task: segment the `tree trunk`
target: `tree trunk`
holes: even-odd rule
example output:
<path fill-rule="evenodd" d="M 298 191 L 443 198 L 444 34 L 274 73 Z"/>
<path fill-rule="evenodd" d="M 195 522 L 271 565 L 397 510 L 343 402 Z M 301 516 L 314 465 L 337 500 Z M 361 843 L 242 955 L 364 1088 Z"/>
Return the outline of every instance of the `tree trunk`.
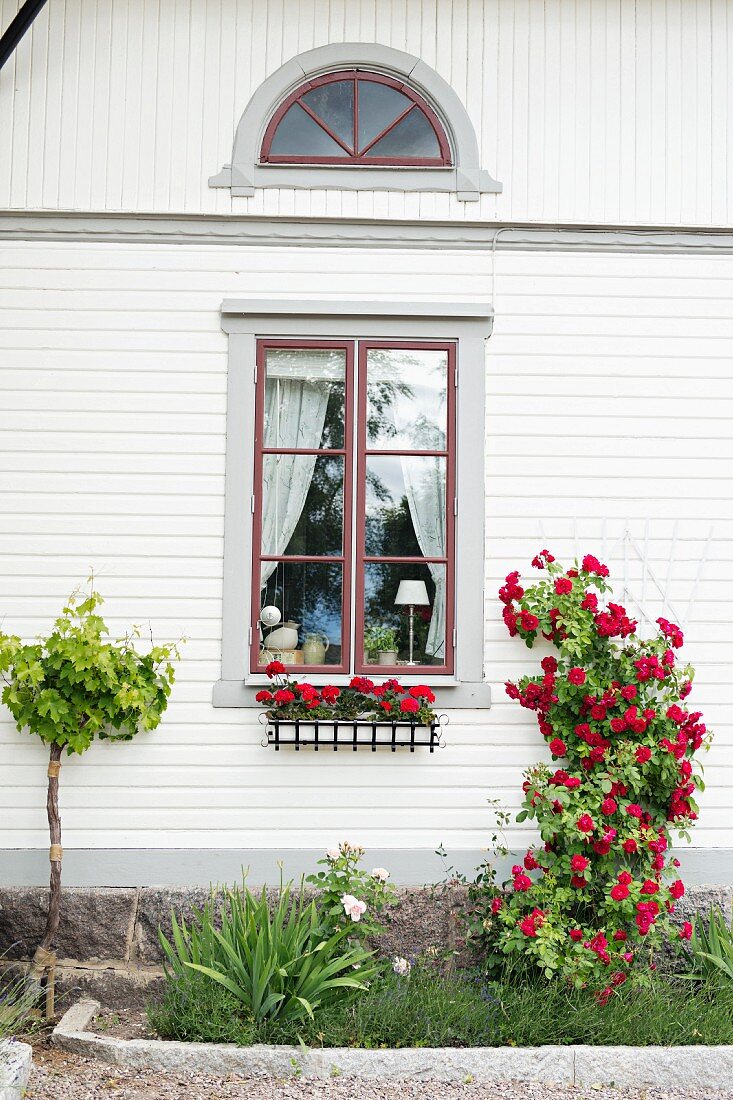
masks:
<path fill-rule="evenodd" d="M 34 955 L 29 976 L 38 982 L 45 973 L 48 979 L 47 986 L 46 1015 L 53 1015 L 53 995 L 55 956 L 54 947 L 60 920 L 62 858 L 61 835 L 61 822 L 58 796 L 62 746 L 51 744 L 48 771 L 47 812 L 50 840 L 50 890 L 45 932 L 43 938 Z"/>

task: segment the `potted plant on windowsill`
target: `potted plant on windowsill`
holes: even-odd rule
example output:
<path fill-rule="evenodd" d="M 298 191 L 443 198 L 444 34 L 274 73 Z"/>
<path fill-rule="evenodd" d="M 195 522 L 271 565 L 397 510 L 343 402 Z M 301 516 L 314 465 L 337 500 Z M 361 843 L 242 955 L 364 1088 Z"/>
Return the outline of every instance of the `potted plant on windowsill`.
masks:
<path fill-rule="evenodd" d="M 368 628 L 364 636 L 364 646 L 365 652 L 370 659 L 377 655 L 377 663 L 381 665 L 390 666 L 396 665 L 398 661 L 397 630 L 385 625 L 375 625 Z"/>

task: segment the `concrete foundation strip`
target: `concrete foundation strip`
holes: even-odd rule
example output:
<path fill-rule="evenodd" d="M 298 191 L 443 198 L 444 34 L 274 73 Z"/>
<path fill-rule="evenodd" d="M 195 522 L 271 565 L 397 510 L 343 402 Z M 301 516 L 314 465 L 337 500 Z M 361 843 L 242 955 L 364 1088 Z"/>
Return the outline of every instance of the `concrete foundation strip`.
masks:
<path fill-rule="evenodd" d="M 99 1009 L 98 1001 L 81 1000 L 67 1011 L 53 1033 L 53 1042 L 64 1050 L 132 1069 L 174 1073 L 237 1074 L 246 1077 L 353 1077 L 365 1079 L 428 1079 L 463 1082 L 469 1079 L 491 1081 L 531 1081 L 588 1087 L 597 1084 L 642 1088 L 649 1087 L 724 1090 L 733 1084 L 733 1046 L 633 1047 L 554 1046 L 531 1048 L 419 1048 L 384 1050 L 333 1048 L 302 1050 L 296 1047 L 256 1045 L 251 1047 L 138 1039 L 125 1040 L 92 1034 L 85 1029 Z"/>

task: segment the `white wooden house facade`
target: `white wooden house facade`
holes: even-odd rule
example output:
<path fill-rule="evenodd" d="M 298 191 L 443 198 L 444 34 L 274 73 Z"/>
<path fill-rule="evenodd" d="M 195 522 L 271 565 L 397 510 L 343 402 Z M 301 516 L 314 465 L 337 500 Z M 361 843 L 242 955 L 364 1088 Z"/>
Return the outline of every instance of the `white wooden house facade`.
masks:
<path fill-rule="evenodd" d="M 159 729 L 126 745 L 99 745 L 63 769 L 64 878 L 71 884 L 193 883 L 235 877 L 243 863 L 256 879 L 311 868 L 316 852 L 344 838 L 363 844 L 404 883 L 440 876 L 437 845 L 467 871 L 479 861 L 494 825 L 487 798 L 517 808 L 523 768 L 546 752 L 530 716 L 506 698 L 502 685 L 537 661 L 504 631 L 496 591 L 509 569 L 524 568 L 543 545 L 565 560 L 587 551 L 604 558 L 636 615 L 680 617 L 697 674 L 694 699 L 714 733 L 699 824 L 682 866 L 690 882 L 733 882 L 733 731 L 729 645 L 733 614 L 733 5 L 724 0 L 68 0 L 49 0 L 0 73 L 0 616 L 3 627 L 30 637 L 46 628 L 68 594 L 93 568 L 113 628 L 150 621 L 157 638 L 188 638 L 168 714 Z M 263 677 L 248 638 L 263 572 L 252 584 L 253 535 L 265 537 L 267 504 L 255 499 L 256 363 L 287 388 L 295 350 L 325 378 L 406 344 L 419 374 L 437 354 L 455 390 L 453 443 L 432 444 L 447 491 L 443 534 L 417 530 L 419 574 L 444 602 L 424 679 L 436 685 L 450 724 L 439 752 L 275 752 L 264 746 L 254 695 Z M 44 749 L 16 729 L 0 711 L 0 881 L 43 884 L 47 873 Z M 361 514 L 372 506 L 355 492 L 336 566 L 342 600 L 321 618 L 337 678 L 362 668 L 369 564 L 357 565 Z M 355 410 L 352 439 L 339 441 L 344 464 L 361 462 L 357 396 L 342 389 L 343 409 Z M 302 502 L 291 521 L 276 517 L 268 558 L 281 557 L 302 516 Z M 315 513 L 300 548 L 338 558 Z M 319 89 L 330 132 L 311 117 L 300 96 Z M 391 96 L 413 129 L 388 131 Z M 17 15 L 19 0 L 0 0 L 0 29 Z M 323 408 L 301 412 L 299 431 L 328 417 Z M 369 83 L 334 106 L 335 85 Z M 530 834 L 515 825 L 507 838 L 518 849 Z M 395 588 L 405 567 L 383 565 Z M 405 464 L 391 475 L 409 495 Z"/>

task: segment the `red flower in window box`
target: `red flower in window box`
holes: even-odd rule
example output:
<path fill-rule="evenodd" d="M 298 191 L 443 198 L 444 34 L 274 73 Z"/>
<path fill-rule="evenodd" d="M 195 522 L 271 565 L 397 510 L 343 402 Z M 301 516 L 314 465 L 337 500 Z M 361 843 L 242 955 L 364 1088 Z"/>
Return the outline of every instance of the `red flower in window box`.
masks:
<path fill-rule="evenodd" d="M 296 699 L 295 693 L 288 689 L 280 689 L 274 693 L 274 701 L 279 704 L 287 704 L 292 702 Z"/>
<path fill-rule="evenodd" d="M 430 703 L 435 702 L 435 696 L 432 690 L 425 685 L 417 685 L 409 689 L 409 695 L 416 699 L 425 699 Z"/>

